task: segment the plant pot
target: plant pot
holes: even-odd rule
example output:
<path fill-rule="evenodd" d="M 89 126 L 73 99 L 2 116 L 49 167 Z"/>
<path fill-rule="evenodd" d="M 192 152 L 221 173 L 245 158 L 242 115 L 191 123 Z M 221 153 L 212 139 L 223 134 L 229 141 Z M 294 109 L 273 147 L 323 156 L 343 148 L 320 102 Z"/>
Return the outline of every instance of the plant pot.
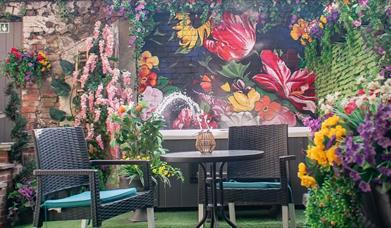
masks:
<path fill-rule="evenodd" d="M 377 186 L 372 188 L 372 192 L 365 193 L 361 193 L 362 211 L 365 218 L 365 227 L 373 227 L 382 228 L 391 227 L 391 191 L 384 193 L 380 192 L 380 188 L 381 187 Z"/>
<path fill-rule="evenodd" d="M 129 188 L 133 187 L 137 189 L 138 193 L 140 191 L 143 191 L 144 187 L 141 182 L 140 179 L 135 179 L 130 182 L 130 178 L 125 176 L 120 176 L 119 179 L 120 180 L 119 183 L 120 188 Z M 129 219 L 132 222 L 146 222 L 147 220 L 147 212 L 146 208 L 139 208 L 141 209 L 136 209 Z M 155 219 L 156 221 L 156 216 Z"/>

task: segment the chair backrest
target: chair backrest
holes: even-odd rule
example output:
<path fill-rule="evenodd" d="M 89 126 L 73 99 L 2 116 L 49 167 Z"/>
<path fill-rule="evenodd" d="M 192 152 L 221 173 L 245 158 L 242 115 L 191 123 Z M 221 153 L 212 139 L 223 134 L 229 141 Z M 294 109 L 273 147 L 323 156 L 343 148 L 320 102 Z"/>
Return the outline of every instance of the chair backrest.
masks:
<path fill-rule="evenodd" d="M 62 128 L 55 128 L 35 129 L 33 132 L 37 163 L 37 168 L 40 169 L 52 170 L 59 169 L 90 169 L 90 167 L 87 146 L 84 134 L 83 129 L 79 127 L 64 127 Z M 42 178 L 42 191 L 44 195 L 51 193 L 83 186 L 88 185 L 88 177 L 69 177 L 54 176 L 50 177 L 46 177 Z"/>
<path fill-rule="evenodd" d="M 279 157 L 288 154 L 288 125 L 259 125 L 257 126 L 251 126 L 229 127 L 229 149 L 260 150 L 264 151 L 264 155 L 263 158 L 251 161 L 229 162 L 227 169 L 228 178 L 233 179 L 276 179 L 280 177 Z"/>

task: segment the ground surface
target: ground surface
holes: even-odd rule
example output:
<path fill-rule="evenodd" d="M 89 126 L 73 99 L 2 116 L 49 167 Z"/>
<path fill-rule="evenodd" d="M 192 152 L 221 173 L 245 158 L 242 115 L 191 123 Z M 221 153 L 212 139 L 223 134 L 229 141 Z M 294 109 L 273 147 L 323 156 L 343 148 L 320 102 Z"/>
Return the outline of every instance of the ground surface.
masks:
<path fill-rule="evenodd" d="M 194 227 L 197 219 L 197 211 L 160 211 L 155 213 L 156 218 L 156 228 L 181 228 Z M 274 216 L 266 215 L 258 210 L 248 210 L 244 211 L 237 211 L 237 221 L 239 227 L 248 228 L 269 228 L 282 227 L 281 216 L 276 217 Z M 143 228 L 147 227 L 146 223 L 133 223 L 129 222 L 129 213 L 127 213 L 105 221 L 103 224 L 103 228 L 120 228 L 124 227 L 137 228 Z M 47 222 L 47 228 L 80 228 L 80 221 L 68 221 L 62 222 Z M 303 227 L 304 217 L 303 210 L 296 210 L 297 222 L 298 227 Z M 24 228 L 31 227 L 31 223 L 30 225 L 16 226 L 19 228 Z M 221 222 L 222 227 L 230 227 L 223 222 Z M 45 223 L 43 227 L 46 227 Z"/>

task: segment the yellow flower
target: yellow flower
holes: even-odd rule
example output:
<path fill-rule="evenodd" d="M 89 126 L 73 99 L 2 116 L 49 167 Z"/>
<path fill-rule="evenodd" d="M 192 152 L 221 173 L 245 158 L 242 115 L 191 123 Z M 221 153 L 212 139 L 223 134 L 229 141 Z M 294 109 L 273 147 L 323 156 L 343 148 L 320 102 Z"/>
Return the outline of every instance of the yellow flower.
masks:
<path fill-rule="evenodd" d="M 312 178 L 314 177 L 307 175 L 305 175 L 301 177 L 301 185 L 306 187 L 309 188 L 313 188 L 317 186 L 317 184 L 315 178 Z"/>
<path fill-rule="evenodd" d="M 302 162 L 300 164 L 299 162 L 298 169 L 298 177 L 300 178 L 305 175 L 306 175 L 307 171 L 306 169 L 306 165 Z"/>
<path fill-rule="evenodd" d="M 327 18 L 323 15 L 321 15 L 320 18 L 320 22 L 324 24 L 328 23 L 327 22 Z"/>
<path fill-rule="evenodd" d="M 243 92 L 237 92 L 233 93 L 233 96 L 228 97 L 228 99 L 232 106 L 234 112 L 242 112 L 251 111 L 253 110 L 255 106 L 255 102 L 259 101 L 260 99 L 260 95 L 255 89 L 251 89 L 246 96 Z"/>
<path fill-rule="evenodd" d="M 193 49 L 199 41 L 200 46 L 201 45 L 202 45 L 205 38 L 206 38 L 210 35 L 211 31 L 211 24 L 210 20 L 209 20 L 197 28 L 194 28 L 191 23 L 191 19 L 190 18 L 189 13 L 177 13 L 175 18 L 179 21 L 173 28 L 173 29 L 177 31 L 177 36 L 180 40 L 180 41 L 179 45 L 183 48 L 189 49 Z"/>
<path fill-rule="evenodd" d="M 323 145 L 324 139 L 324 135 L 325 137 L 324 133 L 326 132 L 319 131 L 315 133 L 314 136 L 314 141 L 315 145 L 319 146 Z"/>
<path fill-rule="evenodd" d="M 338 140 L 345 136 L 346 134 L 346 129 L 344 129 L 341 125 L 337 125 L 335 129 L 335 135 L 337 139 Z"/>
<path fill-rule="evenodd" d="M 339 121 L 341 119 L 336 115 L 334 115 L 330 117 L 323 122 L 321 127 L 324 128 L 335 126 Z"/>
<path fill-rule="evenodd" d="M 141 55 L 141 56 L 138 62 L 140 66 L 145 65 L 150 69 L 151 69 L 159 64 L 159 60 L 157 56 L 152 56 L 151 52 L 147 51 L 144 51 Z"/>
<path fill-rule="evenodd" d="M 338 165 L 342 162 L 340 161 L 339 157 L 335 154 L 337 146 L 333 145 L 335 146 L 333 146 L 326 151 L 326 155 L 329 163 L 329 165 L 333 165 L 334 163 Z"/>
<path fill-rule="evenodd" d="M 230 84 L 227 82 L 220 86 L 221 89 L 226 92 L 230 92 L 231 88 L 230 90 Z"/>

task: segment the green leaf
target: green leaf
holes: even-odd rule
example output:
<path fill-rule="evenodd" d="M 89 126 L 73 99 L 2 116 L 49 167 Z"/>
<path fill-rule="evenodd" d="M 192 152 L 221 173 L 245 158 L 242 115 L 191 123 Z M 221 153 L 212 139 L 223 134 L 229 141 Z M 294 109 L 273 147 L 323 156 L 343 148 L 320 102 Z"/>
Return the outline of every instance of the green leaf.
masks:
<path fill-rule="evenodd" d="M 63 111 L 56 108 L 50 108 L 49 113 L 50 116 L 53 120 L 60 121 L 60 122 L 65 120 L 66 116 L 66 112 Z"/>
<path fill-rule="evenodd" d="M 247 65 L 245 65 L 241 64 L 234 61 L 230 61 L 230 62 L 222 67 L 222 70 L 218 71 L 218 73 L 228 78 L 241 78 L 241 79 L 245 78 L 248 74 L 245 74 L 245 73 L 248 68 L 250 64 L 249 62 Z"/>
<path fill-rule="evenodd" d="M 158 82 L 158 86 L 156 87 L 161 88 L 162 88 L 168 85 L 169 83 L 169 82 L 168 78 L 161 76 L 160 75 Z"/>
<path fill-rule="evenodd" d="M 51 84 L 52 87 L 55 91 L 57 95 L 62 96 L 69 96 L 71 89 L 70 85 L 66 83 L 63 79 L 54 79 Z"/>
<path fill-rule="evenodd" d="M 166 95 L 168 95 L 175 92 L 180 91 L 180 89 L 178 87 L 174 86 L 173 86 L 169 85 L 171 86 L 167 86 L 163 89 L 163 93 Z"/>
<path fill-rule="evenodd" d="M 65 75 L 71 75 L 73 73 L 74 69 L 74 65 L 70 62 L 66 60 L 61 59 L 60 61 L 60 65 Z"/>

